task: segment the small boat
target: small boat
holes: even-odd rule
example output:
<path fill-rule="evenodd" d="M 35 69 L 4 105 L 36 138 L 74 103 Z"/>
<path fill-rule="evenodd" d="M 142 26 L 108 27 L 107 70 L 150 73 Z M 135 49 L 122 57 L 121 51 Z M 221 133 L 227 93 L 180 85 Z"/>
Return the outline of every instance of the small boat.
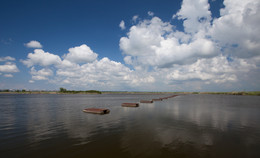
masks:
<path fill-rule="evenodd" d="M 140 103 L 153 103 L 153 101 L 147 100 L 140 100 Z"/>
<path fill-rule="evenodd" d="M 83 112 L 97 114 L 107 114 L 111 111 L 109 109 L 105 109 L 93 108 L 86 108 L 88 109 L 84 109 Z"/>
<path fill-rule="evenodd" d="M 138 107 L 140 105 L 137 103 L 122 103 L 121 106 L 124 107 Z"/>

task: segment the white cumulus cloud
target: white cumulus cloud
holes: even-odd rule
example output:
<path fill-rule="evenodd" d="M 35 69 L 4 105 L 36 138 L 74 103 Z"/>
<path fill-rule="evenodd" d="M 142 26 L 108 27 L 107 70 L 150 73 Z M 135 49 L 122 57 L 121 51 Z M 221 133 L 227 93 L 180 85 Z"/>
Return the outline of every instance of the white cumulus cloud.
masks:
<path fill-rule="evenodd" d="M 140 16 L 136 15 L 132 17 L 132 21 L 135 22 L 137 22 L 137 20 L 139 17 Z"/>
<path fill-rule="evenodd" d="M 7 62 L 3 65 L 0 65 L 0 72 L 11 73 L 19 72 L 19 70 L 16 65 L 15 63 Z"/>
<path fill-rule="evenodd" d="M 214 42 L 208 38 L 203 34 L 199 33 L 193 36 L 189 34 L 184 33 L 173 30 L 173 26 L 167 22 L 163 22 L 159 17 L 154 17 L 150 20 L 145 20 L 141 22 L 137 25 L 131 27 L 127 37 L 122 37 L 120 40 L 120 47 L 123 52 L 127 57 L 125 58 L 125 62 L 132 63 L 136 65 L 153 66 L 162 67 L 166 67 L 170 66 L 175 63 L 183 64 L 188 63 L 195 62 L 198 57 L 209 57 L 213 56 L 216 52 L 216 47 Z M 128 57 L 132 55 L 132 58 Z"/>
<path fill-rule="evenodd" d="M 0 57 L 0 62 L 7 61 L 15 61 L 16 59 L 12 57 L 8 56 L 4 57 Z"/>
<path fill-rule="evenodd" d="M 21 62 L 29 67 L 33 66 L 34 65 L 47 66 L 60 64 L 61 62 L 61 60 L 59 56 L 57 55 L 52 54 L 48 52 L 44 52 L 44 50 L 40 49 L 36 49 L 35 48 L 34 53 L 29 53 L 26 60 L 21 60 Z"/>
<path fill-rule="evenodd" d="M 79 86 L 88 87 L 94 87 L 105 90 L 121 89 L 125 87 L 132 87 L 138 84 L 142 84 L 151 83 L 154 81 L 151 76 L 144 76 L 140 75 L 137 78 L 137 74 L 132 70 L 122 64 L 123 63 L 113 61 L 105 57 L 100 60 L 97 60 L 91 63 L 87 63 L 82 65 L 75 65 L 71 67 L 62 67 L 57 70 L 57 80 L 54 82 L 73 85 L 75 87 L 81 87 Z"/>
<path fill-rule="evenodd" d="M 83 45 L 76 47 L 71 48 L 69 49 L 69 53 L 65 55 L 64 54 L 64 59 L 72 63 L 87 63 L 95 61 L 98 55 L 91 50 L 87 45 L 83 44 Z"/>
<path fill-rule="evenodd" d="M 180 81 L 189 80 L 193 80 L 195 79 L 204 81 L 210 83 L 220 83 L 233 82 L 237 81 L 240 76 L 238 75 L 246 73 L 251 70 L 256 68 L 255 64 L 253 64 L 251 60 L 240 59 L 236 58 L 232 61 L 228 61 L 228 60 L 225 56 L 221 55 L 210 59 L 200 59 L 196 62 L 190 65 L 175 66 L 172 70 L 167 76 L 167 79 L 174 80 L 182 80 Z"/>
<path fill-rule="evenodd" d="M 19 72 L 19 70 L 14 62 L 15 60 L 15 58 L 8 56 L 4 57 L 0 57 L 0 62 L 5 62 L 5 63 L 0 65 L 0 75 L 3 75 L 5 77 L 9 77 L 9 78 L 13 77 L 13 74 L 10 73 L 15 73 Z"/>
<path fill-rule="evenodd" d="M 122 90 L 138 90 L 169 91 L 224 90 L 258 90 L 260 83 L 259 79 L 260 75 L 259 71 L 260 59 L 260 31 L 259 27 L 260 21 L 260 2 L 252 0 L 224 0 L 224 7 L 220 11 L 220 17 L 216 18 L 212 17 L 208 0 L 183 0 L 180 10 L 176 13 L 170 21 L 164 21 L 160 18 L 155 16 L 152 12 L 148 12 L 149 19 L 141 19 L 137 15 L 132 18 L 132 25 L 125 36 L 120 39 L 119 45 L 123 55 L 125 64 L 130 65 L 131 69 L 122 63 L 111 60 L 108 58 L 97 59 L 98 55 L 85 44 L 75 47 L 69 49 L 69 52 L 62 57 L 37 49 L 33 53 L 29 53 L 27 59 L 21 61 L 29 67 L 32 67 L 30 72 L 33 78 L 28 82 L 33 82 L 36 80 L 45 80 L 56 85 L 67 86 L 77 89 Z M 173 25 L 172 20 L 183 22 L 183 30 Z M 121 21 L 120 28 L 126 30 L 124 21 Z M 7 73 L 7 71 L 0 71 L 0 73 Z M 8 60 L 0 58 L 3 62 Z M 0 69 L 4 70 L 2 64 Z"/>
<path fill-rule="evenodd" d="M 209 33 L 217 42 L 220 46 L 226 48 L 224 53 L 229 54 L 243 58 L 251 57 L 260 55 L 260 28 L 258 27 L 260 24 L 260 1 L 250 0 L 245 1 L 241 0 L 235 0 L 237 1 L 229 0 L 225 0 L 224 3 L 225 7 L 220 10 L 221 17 L 214 19 L 213 24 L 209 32 Z"/>
<path fill-rule="evenodd" d="M 127 64 L 131 64 L 135 66 L 170 67 L 176 64 L 191 64 L 202 58 L 211 58 L 220 54 L 236 57 L 256 57 L 260 55 L 260 37 L 257 35 L 260 34 L 260 30 L 258 26 L 260 23 L 260 2 L 252 0 L 244 1 L 239 1 L 225 0 L 224 3 L 225 7 L 220 10 L 221 16 L 212 20 L 209 4 L 207 0 L 183 0 L 181 8 L 173 17 L 176 17 L 175 20 L 182 20 L 183 22 L 184 31 L 179 31 L 169 22 L 164 22 L 158 17 L 153 17 L 151 20 L 147 19 L 141 21 L 137 24 L 132 26 L 127 34 L 127 36 L 120 39 L 120 48 L 126 56 L 124 60 Z"/>
<path fill-rule="evenodd" d="M 126 29 L 125 24 L 126 23 L 122 20 L 119 25 L 119 26 L 121 29 L 122 30 Z"/>
<path fill-rule="evenodd" d="M 26 47 L 31 48 L 42 48 L 42 44 L 41 46 L 40 42 L 33 40 L 25 44 Z"/>
<path fill-rule="evenodd" d="M 183 25 L 186 33 L 196 33 L 200 31 L 204 31 L 206 29 L 210 26 L 211 17 L 211 13 L 209 10 L 209 5 L 208 0 L 183 0 L 181 8 L 177 14 L 175 15 L 179 20 L 183 20 Z"/>
<path fill-rule="evenodd" d="M 121 37 L 119 45 L 124 55 L 124 60 L 126 64 L 133 65 L 136 71 L 145 71 L 151 74 L 155 80 L 154 83 L 159 85 L 158 81 L 161 80 L 164 84 L 169 85 L 183 83 L 182 86 L 188 88 L 194 83 L 194 89 L 201 87 L 213 87 L 220 84 L 228 86 L 236 85 L 238 87 L 251 87 L 260 82 L 255 79 L 260 76 L 259 72 L 260 54 L 260 40 L 259 36 L 260 32 L 259 26 L 260 22 L 260 2 L 252 0 L 245 1 L 241 0 L 224 0 L 224 8 L 220 9 L 220 17 L 213 19 L 211 13 L 209 4 L 207 0 L 183 0 L 181 8 L 177 13 L 173 15 L 173 20 L 179 20 L 183 22 L 184 31 L 181 31 L 170 22 L 164 21 L 157 17 L 149 19 L 140 20 L 138 24 L 134 24 L 129 30 L 125 37 Z M 164 79 L 159 76 L 166 76 Z M 245 82 L 250 80 L 252 82 Z"/>
<path fill-rule="evenodd" d="M 33 68 L 32 66 L 30 73 L 32 76 L 32 80 L 48 80 L 48 77 L 53 75 L 53 71 L 51 69 L 45 68 L 42 69 L 37 71 L 34 66 Z"/>
<path fill-rule="evenodd" d="M 89 89 L 95 89 L 112 90 L 119 89 L 124 90 L 125 87 L 131 88 L 140 85 L 145 85 L 155 82 L 154 77 L 148 74 L 138 72 L 138 73 L 132 70 L 119 62 L 113 61 L 105 57 L 99 60 L 97 58 L 98 55 L 91 50 L 87 45 L 83 44 L 83 45 L 76 47 L 70 48 L 68 53 L 63 56 L 63 60 L 57 55 L 48 53 L 38 49 L 33 53 L 29 53 L 27 59 L 22 61 L 26 66 L 31 67 L 30 74 L 32 75 L 32 79 L 28 83 L 33 83 L 37 80 L 47 80 L 48 82 L 63 86 L 66 85 L 70 87 L 81 88 L 85 87 Z M 36 65 L 43 68 L 36 70 Z M 49 68 L 50 65 L 54 65 L 54 67 Z"/>

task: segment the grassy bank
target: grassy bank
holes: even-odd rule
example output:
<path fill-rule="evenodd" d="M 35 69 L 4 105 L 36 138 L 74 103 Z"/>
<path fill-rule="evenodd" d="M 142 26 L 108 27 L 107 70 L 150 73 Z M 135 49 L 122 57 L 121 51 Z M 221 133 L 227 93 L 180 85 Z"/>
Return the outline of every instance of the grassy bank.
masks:
<path fill-rule="evenodd" d="M 102 92 L 100 91 L 95 90 L 81 91 L 68 90 L 66 91 L 59 91 L 58 94 L 102 94 Z"/>
<path fill-rule="evenodd" d="M 28 91 L 22 90 L 24 91 L 19 90 L 11 91 L 3 90 L 5 91 L 0 91 L 0 94 L 102 94 L 102 92 L 100 91 L 95 90 L 79 91 L 72 90 L 58 91 Z"/>
<path fill-rule="evenodd" d="M 22 92 L 11 91 L 7 92 L 0 92 L 0 94 L 58 94 L 58 92 L 52 91 L 28 91 Z"/>
<path fill-rule="evenodd" d="M 227 95 L 249 95 L 260 96 L 260 91 L 250 91 L 248 92 L 243 91 L 239 92 L 193 92 L 193 94 L 213 94 L 220 95 L 218 94 Z"/>
<path fill-rule="evenodd" d="M 246 91 L 236 92 L 136 92 L 120 91 L 103 91 L 102 94 L 212 94 L 221 95 L 219 94 L 226 95 L 249 95 L 260 96 L 260 91 L 252 91 L 244 92 Z"/>
<path fill-rule="evenodd" d="M 139 92 L 135 91 L 102 91 L 102 94 L 184 94 L 184 92 L 145 92 L 137 91 Z"/>

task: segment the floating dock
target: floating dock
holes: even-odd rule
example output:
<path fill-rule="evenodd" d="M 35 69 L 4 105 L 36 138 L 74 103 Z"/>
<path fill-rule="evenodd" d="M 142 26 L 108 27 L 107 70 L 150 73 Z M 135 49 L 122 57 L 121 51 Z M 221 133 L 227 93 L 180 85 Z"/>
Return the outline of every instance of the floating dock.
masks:
<path fill-rule="evenodd" d="M 162 99 L 152 99 L 152 101 L 162 101 Z"/>
<path fill-rule="evenodd" d="M 111 111 L 109 109 L 105 109 L 93 108 L 86 108 L 88 109 L 84 109 L 83 112 L 97 114 L 107 114 Z"/>
<path fill-rule="evenodd" d="M 138 107 L 140 105 L 137 103 L 122 103 L 121 106 L 124 107 Z"/>

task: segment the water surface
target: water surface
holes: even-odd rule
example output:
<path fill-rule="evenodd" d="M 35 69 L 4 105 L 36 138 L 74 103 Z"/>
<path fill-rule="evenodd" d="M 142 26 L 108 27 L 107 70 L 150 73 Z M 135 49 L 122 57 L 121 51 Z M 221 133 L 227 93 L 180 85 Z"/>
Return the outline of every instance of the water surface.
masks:
<path fill-rule="evenodd" d="M 60 95 L 34 94 L 30 95 L 12 94 L 0 94 L 0 157 L 82 157 L 138 157 L 142 158 L 149 157 L 190 157 L 235 157 L 239 158 L 252 157 L 260 157 L 260 96 L 254 96 L 206 95 L 182 95 L 169 99 L 148 104 L 140 104 L 140 107 L 136 108 L 121 107 L 121 103 L 126 102 L 137 102 L 144 99 L 150 99 L 162 97 L 168 95 L 114 94 L 90 95 Z M 88 114 L 81 111 L 87 107 L 108 108 L 112 111 L 105 115 Z"/>

